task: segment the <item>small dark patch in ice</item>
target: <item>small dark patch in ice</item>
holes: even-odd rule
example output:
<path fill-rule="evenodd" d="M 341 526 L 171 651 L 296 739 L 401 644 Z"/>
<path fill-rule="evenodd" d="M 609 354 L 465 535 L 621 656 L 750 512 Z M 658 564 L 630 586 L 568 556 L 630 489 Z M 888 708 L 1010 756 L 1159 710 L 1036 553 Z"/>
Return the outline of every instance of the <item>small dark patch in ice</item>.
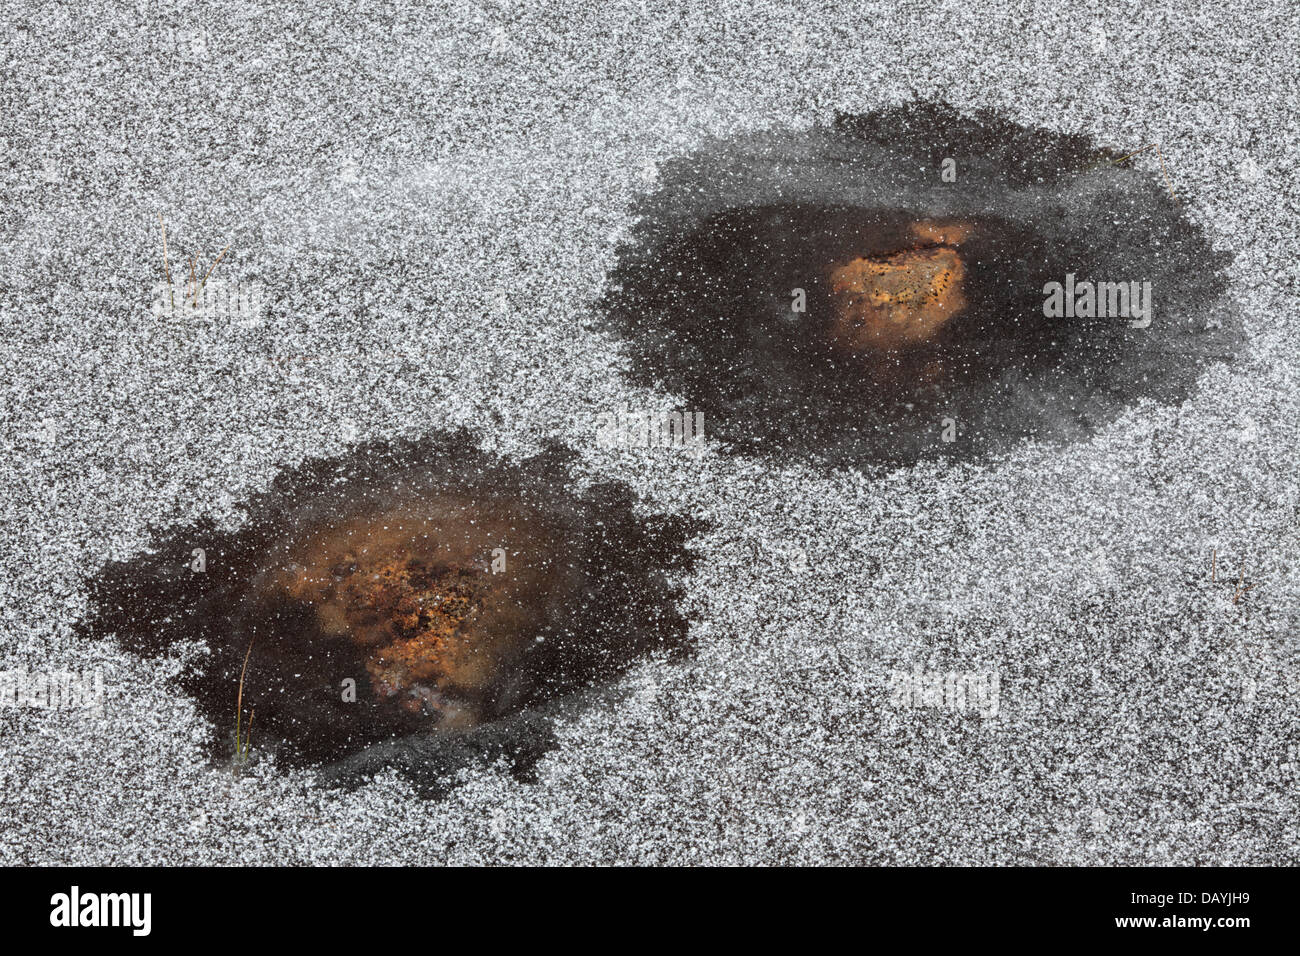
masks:
<path fill-rule="evenodd" d="M 310 462 L 284 474 L 247 504 L 248 521 L 237 532 L 223 532 L 206 521 L 164 533 L 153 552 L 109 565 L 90 583 L 94 613 L 82 627 L 86 636 L 116 639 L 135 653 L 157 656 L 186 641 L 203 641 L 212 653 L 204 668 L 187 671 L 179 681 L 213 725 L 212 756 L 223 761 L 233 754 L 236 699 L 245 652 L 252 648 L 243 689 L 244 723 L 253 711 L 252 752 L 272 748 L 290 765 L 320 766 L 322 780 L 349 785 L 389 766 L 402 771 L 426 794 L 441 793 L 466 763 L 503 759 L 526 781 L 537 759 L 554 744 L 549 722 L 557 707 L 581 704 L 577 691 L 610 680 L 649 652 L 685 653 L 689 635 L 677 580 L 694 566 L 687 540 L 701 529 L 698 521 L 670 516 L 637 516 L 629 488 L 610 481 L 575 491 L 570 473 L 573 454 L 555 445 L 531 459 L 511 464 L 482 452 L 467 432 L 393 444 L 371 443 L 342 458 Z M 194 549 L 203 549 L 203 570 L 192 569 Z"/>
<path fill-rule="evenodd" d="M 1097 148 L 1081 138 L 1024 128 L 985 113 L 971 118 L 934 105 L 911 105 L 800 132 L 768 132 L 716 144 L 666 167 L 660 188 L 640 203 L 636 228 L 612 275 L 601 307 L 608 325 L 627 339 L 636 383 L 672 391 L 705 415 L 713 434 L 746 453 L 817 458 L 833 465 L 904 464 L 930 456 L 976 457 L 1005 450 L 1025 439 L 1060 441 L 1081 439 L 1142 397 L 1176 403 L 1188 395 L 1205 364 L 1232 358 L 1242 336 L 1234 305 L 1225 295 L 1228 257 L 1213 250 L 1202 230 L 1188 220 L 1160 177 L 1139 172 L 1116 151 Z M 867 262 L 880 274 L 899 269 L 910 254 L 923 270 L 951 260 L 950 249 L 961 259 L 964 306 L 949 318 L 930 316 L 927 336 L 871 338 L 872 326 L 911 321 L 913 301 L 888 291 L 910 277 L 878 274 L 847 299 L 845 264 Z M 1133 328 L 1125 318 L 1047 318 L 1044 284 L 1065 281 L 1068 273 L 1081 282 L 1151 282 L 1154 315 L 1148 328 Z M 943 294 L 951 275 L 928 286 L 913 275 L 916 296 Z M 843 346 L 847 338 L 877 343 L 856 352 Z M 806 313 L 792 310 L 797 288 L 806 294 Z M 944 160 L 955 162 L 956 182 L 943 181 Z M 955 223 L 960 239 L 942 233 Z"/>

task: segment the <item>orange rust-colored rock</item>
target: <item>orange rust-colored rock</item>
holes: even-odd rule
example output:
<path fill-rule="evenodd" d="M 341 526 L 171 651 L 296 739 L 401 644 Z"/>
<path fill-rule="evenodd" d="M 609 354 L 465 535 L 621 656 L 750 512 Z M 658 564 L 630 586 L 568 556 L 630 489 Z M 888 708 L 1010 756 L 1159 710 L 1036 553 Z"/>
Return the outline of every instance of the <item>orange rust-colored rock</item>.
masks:
<path fill-rule="evenodd" d="M 366 515 L 289 547 L 288 559 L 267 583 L 274 591 L 312 606 L 324 637 L 348 639 L 363 649 L 370 686 L 375 696 L 412 713 L 428 713 L 444 727 L 470 726 L 481 717 L 480 708 L 505 664 L 523 652 L 527 618 L 524 608 L 542 605 L 548 586 L 544 571 L 513 566 L 510 574 L 491 574 L 492 546 L 504 540 L 525 538 L 544 543 L 551 529 L 528 516 L 508 518 L 483 515 L 468 521 L 463 499 L 438 498 L 386 512 Z"/>
<path fill-rule="evenodd" d="M 831 336 L 836 343 L 850 351 L 889 350 L 927 341 L 951 318 L 967 307 L 962 288 L 966 267 L 954 246 L 970 237 L 972 229 L 967 223 L 915 223 L 911 230 L 925 245 L 892 253 L 857 258 L 831 271 L 830 286 L 835 308 Z"/>
<path fill-rule="evenodd" d="M 956 251 L 946 246 L 900 252 L 884 256 L 859 258 L 831 272 L 831 288 L 836 308 L 832 336 L 838 343 L 854 351 L 866 349 L 892 349 L 929 340 L 948 319 L 962 310 L 966 303 L 960 287 L 965 273 L 963 262 Z"/>

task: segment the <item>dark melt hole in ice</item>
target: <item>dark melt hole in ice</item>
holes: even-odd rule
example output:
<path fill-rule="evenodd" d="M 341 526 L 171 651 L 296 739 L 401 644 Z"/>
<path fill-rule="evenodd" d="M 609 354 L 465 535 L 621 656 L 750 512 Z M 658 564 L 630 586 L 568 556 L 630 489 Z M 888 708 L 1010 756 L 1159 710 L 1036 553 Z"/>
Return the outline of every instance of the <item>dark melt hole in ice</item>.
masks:
<path fill-rule="evenodd" d="M 687 407 L 703 412 L 711 433 L 744 453 L 815 458 L 834 466 L 898 465 L 933 456 L 968 458 L 1004 451 L 1024 439 L 1063 441 L 1082 439 L 1142 397 L 1176 403 L 1188 395 L 1204 365 L 1232 358 L 1242 336 L 1236 307 L 1225 293 L 1228 260 L 1187 217 L 1160 175 L 1138 171 L 1122 152 L 984 115 L 964 116 L 940 105 L 919 104 L 839 119 L 832 127 L 762 133 L 719 143 L 666 166 L 659 188 L 640 202 L 632 238 L 624 245 L 601 305 L 605 323 L 626 339 L 635 381 L 682 395 Z M 1045 284 L 1067 281 L 1067 273 L 1081 283 L 1151 283 L 1151 324 L 1138 317 L 1047 318 Z M 796 290 L 803 290 L 806 311 L 796 312 Z"/>
<path fill-rule="evenodd" d="M 252 754 L 272 749 L 291 766 L 317 766 L 324 781 L 350 786 L 387 767 L 397 768 L 428 796 L 442 793 L 467 763 L 505 759 L 519 779 L 528 780 L 538 758 L 554 745 L 552 723 L 556 713 L 600 699 L 601 686 L 653 651 L 675 656 L 688 652 L 688 623 L 679 610 L 682 578 L 695 562 L 688 542 L 702 527 L 692 518 L 637 515 L 628 487 L 611 481 L 576 490 L 570 476 L 572 453 L 556 445 L 521 463 L 500 460 L 480 450 L 471 434 L 460 432 L 393 444 L 371 443 L 344 457 L 310 462 L 278 477 L 270 489 L 247 502 L 247 523 L 230 533 L 206 521 L 165 532 L 149 554 L 109 565 L 91 582 L 93 613 L 83 627 L 91 637 L 114 639 L 140 655 L 161 655 L 182 642 L 204 641 L 212 655 L 178 679 L 212 725 L 211 757 L 228 762 L 234 755 L 236 700 L 245 653 L 252 647 L 243 688 L 244 723 L 252 713 Z M 204 568 L 194 570 L 195 549 L 202 549 Z"/>

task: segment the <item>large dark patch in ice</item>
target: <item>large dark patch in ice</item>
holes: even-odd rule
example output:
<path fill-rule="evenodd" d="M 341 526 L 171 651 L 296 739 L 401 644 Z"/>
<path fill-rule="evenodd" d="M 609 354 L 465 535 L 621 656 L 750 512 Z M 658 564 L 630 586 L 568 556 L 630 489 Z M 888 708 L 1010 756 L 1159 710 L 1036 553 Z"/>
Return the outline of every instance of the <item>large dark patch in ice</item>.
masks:
<path fill-rule="evenodd" d="M 681 579 L 695 560 L 686 542 L 699 528 L 691 519 L 637 515 L 626 486 L 605 482 L 576 491 L 569 475 L 572 454 L 555 446 L 526 461 L 510 463 L 481 452 L 469 434 L 458 433 L 393 444 L 370 444 L 343 458 L 311 462 L 283 475 L 247 504 L 248 521 L 233 533 L 205 521 L 164 533 L 151 553 L 106 567 L 91 584 L 94 613 L 83 628 L 92 637 L 114 638 L 141 655 L 159 655 L 184 642 L 202 641 L 211 652 L 203 667 L 185 671 L 179 681 L 213 725 L 212 756 L 227 761 L 235 752 L 236 705 L 245 654 L 241 725 L 252 719 L 252 755 L 271 749 L 290 765 L 320 766 L 326 780 L 352 784 L 385 767 L 397 767 L 427 793 L 440 792 L 467 761 L 505 759 L 524 780 L 552 741 L 551 719 L 651 652 L 683 653 L 689 628 L 678 608 Z M 195 549 L 202 549 L 203 569 L 195 571 Z"/>
<path fill-rule="evenodd" d="M 1159 174 L 1139 172 L 1116 151 L 983 115 L 968 117 L 939 106 L 911 105 L 800 132 L 768 132 L 717 144 L 666 166 L 660 187 L 639 204 L 636 230 L 621 252 L 601 307 L 607 324 L 626 338 L 636 382 L 680 394 L 690 408 L 703 412 L 712 434 L 751 454 L 811 456 L 835 465 L 902 464 L 933 455 L 971 457 L 1002 451 L 1024 439 L 1058 441 L 1082 438 L 1142 397 L 1173 403 L 1186 397 L 1206 363 L 1231 358 L 1242 336 L 1235 308 L 1225 294 L 1227 260 L 1188 219 Z M 1151 282 L 1151 324 L 1141 329 L 1123 317 L 1051 318 L 1044 316 L 1045 284 L 1065 281 L 1070 273 L 1080 282 Z M 944 159 L 955 161 L 956 182 L 943 182 Z M 928 317 L 920 311 L 927 295 L 942 308 Z M 806 312 L 793 311 L 796 289 L 805 290 Z"/>

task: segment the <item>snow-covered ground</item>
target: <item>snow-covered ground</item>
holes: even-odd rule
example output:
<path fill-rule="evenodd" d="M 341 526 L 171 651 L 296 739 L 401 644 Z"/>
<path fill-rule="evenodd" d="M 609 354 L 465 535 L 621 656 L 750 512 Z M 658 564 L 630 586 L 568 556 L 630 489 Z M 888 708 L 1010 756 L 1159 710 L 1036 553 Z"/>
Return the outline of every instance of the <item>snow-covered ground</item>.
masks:
<path fill-rule="evenodd" d="M 0 670 L 104 672 L 104 711 L 0 708 L 0 863 L 871 862 L 1054 863 L 1297 863 L 1300 690 L 1300 349 L 1297 345 L 1296 16 L 1291 3 L 1106 4 L 934 3 L 440 4 L 431 9 L 337 3 L 266 7 L 234 2 L 42 7 L 3 0 L 0 395 Z M 589 423 L 612 408 L 672 406 L 672 397 L 630 387 L 622 342 L 600 326 L 595 306 L 638 197 L 655 187 L 662 165 L 713 140 L 766 128 L 798 128 L 921 97 L 1134 150 L 1155 141 L 1188 215 L 1227 253 L 1247 339 L 1234 363 L 1210 367 L 1181 407 L 1137 403 L 1090 439 L 957 466 L 926 462 L 882 477 L 708 451 L 698 456 L 599 447 Z M 172 680 L 191 658 L 143 659 L 75 635 L 96 570 L 148 548 L 154 531 L 206 516 L 236 527 L 243 502 L 284 467 L 365 441 L 460 426 L 476 429 L 495 452 L 523 458 L 552 436 L 580 451 L 585 478 L 626 481 L 652 511 L 684 513 L 710 523 L 687 593 L 696 651 L 686 663 L 645 662 L 602 704 L 565 717 L 533 784 L 481 766 L 441 800 L 418 799 L 396 775 L 341 793 L 264 759 L 240 776 L 203 758 L 208 729 Z M 912 670 L 999 675 L 996 715 L 898 704 L 896 677 Z M 178 317 L 160 307 L 162 215 L 177 285 L 228 250 L 212 276 L 246 295 Z M 1153 153 L 1133 162 L 1160 176 Z"/>

